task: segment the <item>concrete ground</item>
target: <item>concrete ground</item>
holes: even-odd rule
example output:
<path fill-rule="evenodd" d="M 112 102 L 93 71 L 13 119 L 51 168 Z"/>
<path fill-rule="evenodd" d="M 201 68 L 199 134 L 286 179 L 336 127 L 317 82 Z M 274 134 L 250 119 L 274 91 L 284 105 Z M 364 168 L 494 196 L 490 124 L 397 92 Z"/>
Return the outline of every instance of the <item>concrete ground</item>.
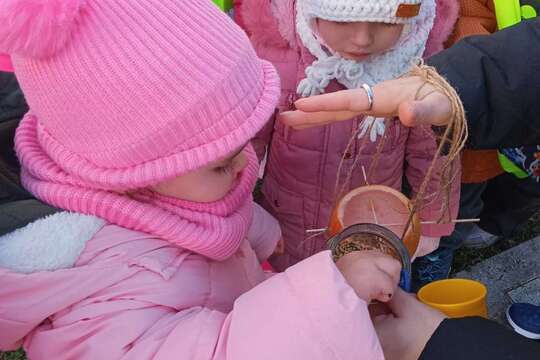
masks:
<path fill-rule="evenodd" d="M 488 289 L 488 296 L 487 303 L 490 318 L 506 324 L 505 315 L 506 308 L 513 302 L 528 302 L 540 306 L 540 236 L 539 236 L 485 260 L 473 266 L 469 269 L 455 274 L 453 277 L 474 279 L 484 283 Z"/>

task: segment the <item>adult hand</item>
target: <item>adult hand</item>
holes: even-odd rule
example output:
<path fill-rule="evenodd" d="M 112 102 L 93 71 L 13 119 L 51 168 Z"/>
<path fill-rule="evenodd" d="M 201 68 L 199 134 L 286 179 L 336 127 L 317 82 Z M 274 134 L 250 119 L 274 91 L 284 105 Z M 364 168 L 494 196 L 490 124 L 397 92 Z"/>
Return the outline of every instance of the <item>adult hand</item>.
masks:
<path fill-rule="evenodd" d="M 415 360 L 419 358 L 427 343 L 446 316 L 442 313 L 418 301 L 414 295 L 408 294 L 398 288 L 393 297 L 386 305 L 391 312 L 390 314 L 378 315 L 373 318 L 373 322 L 387 360 Z"/>
<path fill-rule="evenodd" d="M 406 126 L 416 126 L 422 124 L 428 124 L 440 126 L 447 125 L 451 117 L 451 104 L 448 98 L 418 76 L 410 76 L 383 82 L 373 86 L 373 108 L 368 112 L 369 105 L 367 93 L 363 88 L 347 90 L 300 99 L 295 103 L 297 111 L 283 112 L 279 119 L 289 126 L 298 129 L 324 125 L 335 122 L 346 120 L 362 114 L 380 117 L 389 117 L 398 116 L 401 122 Z"/>
<path fill-rule="evenodd" d="M 382 302 L 386 302 L 391 299 L 398 285 L 400 277 L 401 266 L 400 262 L 390 256 L 374 250 L 368 251 L 356 251 L 348 253 L 343 256 L 337 261 L 336 265 L 343 275 L 348 284 L 354 289 L 358 296 L 369 304 L 373 300 L 378 300 Z"/>

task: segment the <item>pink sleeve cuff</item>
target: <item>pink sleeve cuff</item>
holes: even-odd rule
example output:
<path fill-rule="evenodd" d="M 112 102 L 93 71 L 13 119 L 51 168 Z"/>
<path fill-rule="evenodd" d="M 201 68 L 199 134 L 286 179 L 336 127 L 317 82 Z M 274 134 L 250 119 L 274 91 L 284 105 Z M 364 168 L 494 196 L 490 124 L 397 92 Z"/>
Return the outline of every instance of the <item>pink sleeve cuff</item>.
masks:
<path fill-rule="evenodd" d="M 259 261 L 264 262 L 274 251 L 277 245 L 277 243 L 282 237 L 281 229 L 277 220 L 259 205 L 254 202 L 254 209 L 253 220 L 248 233 L 248 239 L 251 246 L 255 252 Z"/>
<path fill-rule="evenodd" d="M 358 297 L 354 291 L 346 282 L 334 264 L 329 251 L 323 251 L 291 267 L 283 273 L 277 274 L 243 295 L 236 301 L 232 315 L 227 352 L 231 359 L 251 359 L 255 353 L 261 358 L 287 360 L 300 359 L 320 360 L 327 359 L 360 359 L 383 360 L 384 356 L 376 333 L 370 318 L 366 303 Z"/>

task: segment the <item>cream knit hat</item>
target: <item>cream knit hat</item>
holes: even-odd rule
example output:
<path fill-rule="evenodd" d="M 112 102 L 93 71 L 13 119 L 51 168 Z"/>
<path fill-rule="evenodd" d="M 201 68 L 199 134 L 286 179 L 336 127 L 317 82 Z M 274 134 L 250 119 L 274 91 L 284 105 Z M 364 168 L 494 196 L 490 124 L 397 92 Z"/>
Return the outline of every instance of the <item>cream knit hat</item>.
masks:
<path fill-rule="evenodd" d="M 359 21 L 370 22 L 374 22 L 397 23 L 401 24 L 410 23 L 415 16 L 419 14 L 422 0 L 321 0 L 304 0 L 304 11 L 305 16 L 309 18 L 319 18 L 331 21 L 346 22 L 355 22 Z"/>
<path fill-rule="evenodd" d="M 410 68 L 412 59 L 423 54 L 429 33 L 433 25 L 436 7 L 435 0 L 297 0 L 296 5 L 297 16 L 296 21 L 297 32 L 304 45 L 317 59 L 313 64 L 306 69 L 306 79 L 302 80 L 297 89 L 298 94 L 305 97 L 322 93 L 331 81 L 335 79 L 347 88 L 357 88 L 363 83 L 373 84 L 399 76 Z M 405 24 L 400 38 L 394 47 L 381 54 L 372 56 L 365 60 L 360 62 L 344 59 L 322 45 L 314 30 L 314 20 L 318 18 L 331 21 L 346 22 L 379 22 L 401 24 Z"/>

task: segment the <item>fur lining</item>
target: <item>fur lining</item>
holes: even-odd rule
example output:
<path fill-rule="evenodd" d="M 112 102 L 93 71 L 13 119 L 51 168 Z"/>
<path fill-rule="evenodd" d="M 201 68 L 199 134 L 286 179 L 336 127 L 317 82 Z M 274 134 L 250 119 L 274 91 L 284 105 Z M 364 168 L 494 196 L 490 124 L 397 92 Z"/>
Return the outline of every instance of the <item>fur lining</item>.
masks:
<path fill-rule="evenodd" d="M 293 0 L 279 0 L 271 2 L 270 0 L 243 0 L 240 5 L 238 11 L 246 31 L 250 36 L 251 40 L 255 45 L 262 44 L 266 46 L 277 47 L 281 48 L 292 47 L 296 43 L 294 26 L 288 24 L 294 24 L 293 18 L 294 14 L 291 6 L 289 12 L 284 7 Z M 287 24 L 290 31 L 286 31 L 287 28 L 282 25 Z"/>
<path fill-rule="evenodd" d="M 459 15 L 459 4 L 457 0 L 436 0 L 436 17 L 426 45 L 426 50 L 424 56 L 428 57 L 444 49 L 444 44 L 448 39 L 451 36 Z"/>
<path fill-rule="evenodd" d="M 292 49 L 297 46 L 295 22 L 295 0 L 273 0 L 271 4 L 273 16 L 277 19 L 277 21 L 280 33 L 285 40 L 287 40 Z"/>
<path fill-rule="evenodd" d="M 105 221 L 95 217 L 74 213 L 60 212 L 38 220 L 22 228 L 0 237 L 0 266 L 21 273 L 31 273 L 41 271 L 49 271 L 72 267 L 76 262 L 88 241 L 105 225 Z"/>

